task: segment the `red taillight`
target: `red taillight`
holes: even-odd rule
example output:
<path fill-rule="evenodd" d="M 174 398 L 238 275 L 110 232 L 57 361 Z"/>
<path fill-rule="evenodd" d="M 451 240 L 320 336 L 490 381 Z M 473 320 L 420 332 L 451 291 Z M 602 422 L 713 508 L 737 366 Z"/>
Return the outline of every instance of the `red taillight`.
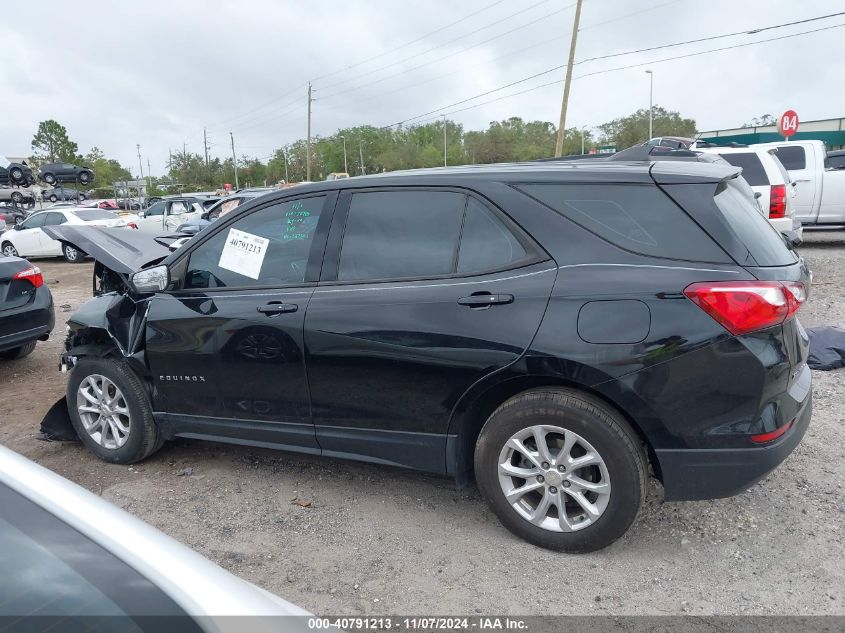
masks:
<path fill-rule="evenodd" d="M 136 223 L 132 222 L 128 222 L 127 225 L 130 228 L 134 229 L 138 229 L 138 227 Z"/>
<path fill-rule="evenodd" d="M 732 282 L 704 282 L 691 284 L 684 290 L 684 294 L 734 335 L 744 334 L 782 323 L 799 309 L 807 297 L 803 283 L 796 282 L 759 281 Z"/>
<path fill-rule="evenodd" d="M 43 275 L 38 267 L 33 266 L 15 274 L 12 279 L 19 280 L 26 280 L 32 283 L 35 288 L 41 287 L 43 284 Z"/>
<path fill-rule="evenodd" d="M 786 214 L 786 185 L 771 185 L 770 198 L 769 218 L 784 218 Z"/>
<path fill-rule="evenodd" d="M 765 433 L 753 435 L 749 438 L 756 443 L 763 443 L 770 442 L 782 436 L 792 427 L 794 420 L 776 429 L 773 431 Z"/>

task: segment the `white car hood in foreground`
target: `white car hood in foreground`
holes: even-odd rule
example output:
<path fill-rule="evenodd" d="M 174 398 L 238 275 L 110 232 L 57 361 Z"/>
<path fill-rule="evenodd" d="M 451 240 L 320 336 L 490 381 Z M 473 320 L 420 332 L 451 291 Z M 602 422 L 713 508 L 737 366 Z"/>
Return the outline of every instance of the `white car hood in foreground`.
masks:
<path fill-rule="evenodd" d="M 266 616 L 309 616 L 308 612 L 227 572 L 212 562 L 149 525 L 71 482 L 0 445 L 0 481 L 91 539 L 112 553 L 156 585 L 191 616 L 215 616 L 198 620 L 205 629 L 220 631 L 243 631 L 244 620 L 216 616 L 265 616 L 248 620 L 249 630 L 278 630 L 279 622 Z M 285 621 L 285 630 L 306 630 L 307 618 Z"/>

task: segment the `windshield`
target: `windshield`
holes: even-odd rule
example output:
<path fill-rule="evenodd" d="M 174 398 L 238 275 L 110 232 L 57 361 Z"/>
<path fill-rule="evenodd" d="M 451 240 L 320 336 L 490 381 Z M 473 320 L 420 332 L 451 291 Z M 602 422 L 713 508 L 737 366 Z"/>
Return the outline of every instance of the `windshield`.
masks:
<path fill-rule="evenodd" d="M 86 221 L 117 219 L 116 215 L 110 211 L 103 209 L 94 208 L 90 209 L 85 209 L 73 211 L 72 213 L 81 220 Z"/>
<path fill-rule="evenodd" d="M 0 155 L 0 167 L 7 168 L 11 164 L 5 156 Z"/>

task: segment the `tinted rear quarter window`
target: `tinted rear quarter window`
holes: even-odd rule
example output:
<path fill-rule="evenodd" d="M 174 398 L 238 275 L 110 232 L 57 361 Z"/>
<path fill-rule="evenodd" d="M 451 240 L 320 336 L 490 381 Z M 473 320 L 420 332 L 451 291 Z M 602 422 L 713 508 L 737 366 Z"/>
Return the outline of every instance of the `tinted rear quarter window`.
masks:
<path fill-rule="evenodd" d="M 764 168 L 758 155 L 754 152 L 739 152 L 735 153 L 724 153 L 719 155 L 734 166 L 741 167 L 743 171 L 742 174 L 749 184 L 753 186 L 765 186 L 770 184 Z"/>
<path fill-rule="evenodd" d="M 517 186 L 518 189 L 605 240 L 628 251 L 664 258 L 708 262 L 724 262 L 729 261 L 723 250 L 677 205 L 655 186 L 618 184 L 602 185 L 559 184 L 526 184 Z"/>
<path fill-rule="evenodd" d="M 786 145 L 782 146 L 778 146 L 778 150 L 776 156 L 787 170 L 800 170 L 806 168 L 806 156 L 804 147 L 797 145 Z"/>
<path fill-rule="evenodd" d="M 745 246 L 759 266 L 780 266 L 793 264 L 797 259 L 794 253 L 787 248 L 782 237 L 757 210 L 749 199 L 734 182 L 721 183 L 717 188 L 714 200 L 731 229 Z"/>

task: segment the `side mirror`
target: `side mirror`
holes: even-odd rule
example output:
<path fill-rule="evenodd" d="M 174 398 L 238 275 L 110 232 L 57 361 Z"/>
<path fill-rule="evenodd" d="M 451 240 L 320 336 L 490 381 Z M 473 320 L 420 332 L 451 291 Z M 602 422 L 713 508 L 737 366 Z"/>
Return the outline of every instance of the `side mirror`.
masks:
<path fill-rule="evenodd" d="M 143 210 L 139 210 L 138 214 L 139 218 L 143 218 L 146 217 L 146 212 Z"/>
<path fill-rule="evenodd" d="M 135 272 L 130 278 L 131 283 L 136 293 L 141 294 L 145 294 L 159 292 L 165 290 L 169 284 L 170 280 L 168 267 L 164 265 L 161 265 Z"/>
<path fill-rule="evenodd" d="M 14 230 L 20 230 L 23 228 L 21 223 L 15 223 L 13 227 Z"/>
<path fill-rule="evenodd" d="M 761 198 L 762 197 L 762 193 L 760 192 L 755 192 L 754 194 L 754 198 L 757 199 Z"/>

